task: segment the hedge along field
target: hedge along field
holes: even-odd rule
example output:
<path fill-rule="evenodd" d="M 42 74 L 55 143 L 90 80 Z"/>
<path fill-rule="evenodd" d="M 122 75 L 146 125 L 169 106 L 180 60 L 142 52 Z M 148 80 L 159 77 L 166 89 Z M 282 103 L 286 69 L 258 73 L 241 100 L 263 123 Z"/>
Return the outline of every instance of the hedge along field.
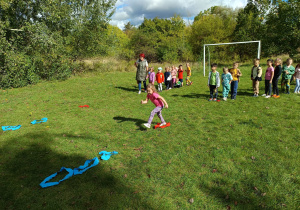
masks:
<path fill-rule="evenodd" d="M 299 208 L 299 111 L 300 95 L 283 95 L 278 99 L 252 98 L 250 74 L 251 66 L 241 66 L 243 74 L 239 85 L 237 101 L 208 102 L 209 92 L 207 86 L 207 77 L 203 77 L 203 71 L 194 71 L 191 78 L 194 85 L 160 93 L 168 101 L 169 109 L 163 109 L 163 117 L 172 125 L 164 129 L 145 129 L 141 125 L 146 122 L 154 105 L 150 103 L 144 106 L 139 102 L 146 97 L 145 93 L 138 95 L 134 72 L 98 73 L 87 73 L 62 82 L 43 82 L 33 86 L 2 91 L 0 95 L 0 125 L 22 125 L 21 130 L 0 132 L 0 189 L 2 193 L 0 204 L 4 209 L 44 208 L 91 209 L 109 208 L 114 209 L 183 209 L 187 208 L 204 209 L 278 209 L 282 208 L 295 209 Z M 94 158 L 102 150 L 120 152 L 108 161 L 104 161 L 80 175 L 72 177 L 57 186 L 42 189 L 39 185 L 46 177 L 58 171 L 62 167 L 75 168 L 83 164 L 85 160 Z M 30 121 L 47 117 L 49 122 L 31 126 Z M 263 82 L 260 83 L 260 96 L 263 92 Z M 80 108 L 77 106 L 86 104 L 91 108 Z M 155 116 L 153 123 L 158 123 L 159 119 Z M 221 74 L 221 66 L 217 69 Z"/>

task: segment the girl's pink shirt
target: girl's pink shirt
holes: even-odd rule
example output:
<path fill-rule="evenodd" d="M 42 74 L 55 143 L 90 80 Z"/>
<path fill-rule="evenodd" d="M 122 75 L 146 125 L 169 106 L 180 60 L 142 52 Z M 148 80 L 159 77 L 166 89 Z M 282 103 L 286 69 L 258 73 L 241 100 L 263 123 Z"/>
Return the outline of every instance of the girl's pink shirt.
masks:
<path fill-rule="evenodd" d="M 163 107 L 164 105 L 162 101 L 158 98 L 159 96 L 159 94 L 154 92 L 151 94 L 147 94 L 147 98 L 151 100 L 156 107 Z"/>
<path fill-rule="evenodd" d="M 265 75 L 265 79 L 267 80 L 271 80 L 272 74 L 273 71 L 274 73 L 274 68 L 272 67 L 268 67 Z"/>
<path fill-rule="evenodd" d="M 171 72 L 172 78 L 176 78 L 177 74 L 177 72 L 174 68 Z"/>

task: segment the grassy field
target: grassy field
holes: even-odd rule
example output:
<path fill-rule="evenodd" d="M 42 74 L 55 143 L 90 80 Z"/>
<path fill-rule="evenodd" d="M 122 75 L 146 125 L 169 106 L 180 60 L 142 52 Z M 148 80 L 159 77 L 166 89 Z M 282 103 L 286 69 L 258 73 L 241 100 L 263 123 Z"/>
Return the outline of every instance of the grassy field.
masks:
<path fill-rule="evenodd" d="M 163 109 L 163 115 L 166 121 L 171 122 L 171 127 L 156 130 L 143 128 L 142 124 L 146 122 L 154 104 L 141 105 L 140 101 L 146 97 L 145 92 L 138 96 L 134 72 L 102 73 L 90 73 L 74 77 L 64 82 L 44 82 L 36 85 L 18 89 L 3 90 L 0 94 L 0 125 L 22 125 L 21 130 L 0 132 L 0 186 L 1 194 L 0 203 L 1 209 L 155 209 L 300 209 L 299 176 L 299 141 L 300 137 L 299 120 L 300 95 L 283 95 L 278 99 L 253 98 L 249 76 L 251 66 L 244 66 L 240 68 L 244 74 L 239 85 L 237 101 L 208 102 L 209 92 L 206 86 L 207 78 L 202 77 L 202 72 L 193 71 L 192 86 L 162 92 L 161 95 L 168 101 L 169 109 Z M 102 150 L 120 152 L 107 161 L 103 161 L 83 174 L 72 177 L 57 186 L 42 189 L 39 185 L 45 178 L 59 170 L 62 166 L 74 168 L 95 157 Z M 31 126 L 30 121 L 47 117 L 49 122 Z M 86 104 L 91 108 L 80 108 L 77 106 Z M 262 82 L 260 88 L 262 94 L 265 87 Z M 153 123 L 160 122 L 156 115 Z"/>

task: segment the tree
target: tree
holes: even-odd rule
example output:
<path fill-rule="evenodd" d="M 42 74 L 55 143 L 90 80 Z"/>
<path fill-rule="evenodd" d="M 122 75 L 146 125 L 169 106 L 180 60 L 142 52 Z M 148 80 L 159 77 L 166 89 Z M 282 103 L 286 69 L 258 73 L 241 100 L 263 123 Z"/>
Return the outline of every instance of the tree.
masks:
<path fill-rule="evenodd" d="M 203 45 L 206 44 L 216 43 L 227 42 L 231 41 L 233 32 L 235 28 L 236 24 L 235 15 L 235 10 L 225 7 L 213 7 L 203 12 L 200 12 L 196 17 L 194 22 L 191 27 L 191 30 L 189 40 L 193 50 L 193 53 L 198 56 L 202 56 L 203 49 Z M 219 47 L 210 48 L 213 53 L 211 53 L 213 59 L 217 59 L 217 57 L 225 59 L 224 58 L 228 57 L 228 46 L 221 46 Z"/>
<path fill-rule="evenodd" d="M 180 16 L 175 15 L 169 19 L 164 19 L 154 18 L 153 20 L 145 19 L 132 36 L 131 43 L 136 55 L 143 52 L 147 55 L 147 59 L 151 61 L 155 61 L 162 62 L 167 61 L 171 62 L 175 61 L 180 60 L 192 59 L 191 53 L 191 49 L 187 41 L 187 35 L 184 30 L 187 29 L 183 20 Z"/>
<path fill-rule="evenodd" d="M 298 53 L 297 51 L 300 46 L 300 0 L 290 0 L 288 1 L 280 1 L 271 11 L 268 15 L 266 23 L 267 28 L 267 32 L 264 41 L 266 44 L 266 55 L 275 54 L 281 54 L 285 53 L 290 55 L 292 57 Z"/>

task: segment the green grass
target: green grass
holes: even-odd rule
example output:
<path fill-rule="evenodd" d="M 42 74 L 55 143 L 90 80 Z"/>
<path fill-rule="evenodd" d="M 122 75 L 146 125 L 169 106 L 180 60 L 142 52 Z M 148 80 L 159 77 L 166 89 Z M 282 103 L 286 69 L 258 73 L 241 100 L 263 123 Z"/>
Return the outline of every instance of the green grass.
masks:
<path fill-rule="evenodd" d="M 146 97 L 145 93 L 138 95 L 133 72 L 90 74 L 75 77 L 63 82 L 46 82 L 33 86 L 0 92 L 0 125 L 15 125 L 22 124 L 22 128 L 16 131 L 0 132 L 0 188 L 1 192 L 0 207 L 6 209 L 188 209 L 225 209 L 229 206 L 234 209 L 300 209 L 299 178 L 299 113 L 300 95 L 283 95 L 278 99 L 252 98 L 250 75 L 250 65 L 241 68 L 244 75 L 239 85 L 237 100 L 224 102 L 208 102 L 209 91 L 206 86 L 207 78 L 202 77 L 202 72 L 193 71 L 192 86 L 160 93 L 168 101 L 169 109 L 163 109 L 163 118 L 172 123 L 171 127 L 158 130 L 142 128 L 141 124 L 146 122 L 154 104 L 141 105 L 140 101 Z M 57 186 L 42 189 L 39 184 L 43 179 L 57 171 L 63 166 L 73 168 L 83 164 L 88 159 L 94 158 L 102 150 L 120 152 L 108 161 L 101 161 L 99 165 L 80 175 L 74 176 Z M 29 124 L 33 119 L 49 118 L 47 123 L 35 125 Z M 90 108 L 79 109 L 78 105 L 88 104 Z M 262 94 L 265 85 L 261 82 L 260 89 Z M 160 122 L 156 115 L 153 123 Z M 188 202 L 193 197 L 194 203 Z"/>

